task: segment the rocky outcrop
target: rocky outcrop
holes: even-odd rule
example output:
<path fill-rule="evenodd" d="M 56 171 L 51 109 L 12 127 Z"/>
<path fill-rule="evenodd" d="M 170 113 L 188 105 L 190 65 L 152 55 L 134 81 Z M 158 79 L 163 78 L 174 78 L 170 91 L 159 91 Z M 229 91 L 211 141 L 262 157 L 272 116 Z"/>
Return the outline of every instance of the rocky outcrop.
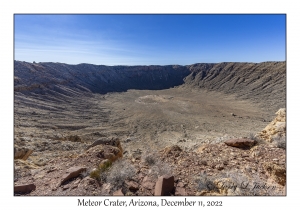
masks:
<path fill-rule="evenodd" d="M 268 142 L 272 142 L 276 139 L 285 138 L 286 136 L 286 109 L 284 108 L 280 108 L 276 113 L 277 115 L 275 119 L 269 124 L 260 132 L 256 135 L 259 138 L 267 141 Z"/>
<path fill-rule="evenodd" d="M 273 104 L 274 98 L 276 102 L 275 106 L 278 109 L 285 106 L 286 102 L 286 62 L 273 62 L 251 63 L 241 63 L 227 62 L 229 63 L 205 64 L 194 64 L 189 66 L 191 73 L 184 80 L 184 86 L 216 91 L 230 94 L 234 94 L 237 98 L 244 99 L 248 99 L 260 102 L 264 99 L 264 103 Z"/>

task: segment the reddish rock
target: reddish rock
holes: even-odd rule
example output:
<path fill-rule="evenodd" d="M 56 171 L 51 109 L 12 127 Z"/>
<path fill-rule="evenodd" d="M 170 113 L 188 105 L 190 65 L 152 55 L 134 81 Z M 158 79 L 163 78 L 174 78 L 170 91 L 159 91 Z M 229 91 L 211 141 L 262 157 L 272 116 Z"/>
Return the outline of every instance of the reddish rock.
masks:
<path fill-rule="evenodd" d="M 14 186 L 14 193 L 28 193 L 36 189 L 36 188 L 35 184 L 27 184 L 23 185 L 20 185 Z"/>
<path fill-rule="evenodd" d="M 86 167 L 72 167 L 68 169 L 63 176 L 61 180 L 60 185 L 67 181 L 80 175 L 80 173 L 86 170 Z"/>
<path fill-rule="evenodd" d="M 157 182 L 156 183 L 155 187 L 155 191 L 154 195 L 156 196 L 160 196 L 167 195 L 174 189 L 174 176 L 165 175 L 160 177 L 159 177 Z"/>
<path fill-rule="evenodd" d="M 254 146 L 256 143 L 256 141 L 251 139 L 244 138 L 242 139 L 230 139 L 224 142 L 226 145 L 234 147 L 243 148 L 248 148 Z"/>

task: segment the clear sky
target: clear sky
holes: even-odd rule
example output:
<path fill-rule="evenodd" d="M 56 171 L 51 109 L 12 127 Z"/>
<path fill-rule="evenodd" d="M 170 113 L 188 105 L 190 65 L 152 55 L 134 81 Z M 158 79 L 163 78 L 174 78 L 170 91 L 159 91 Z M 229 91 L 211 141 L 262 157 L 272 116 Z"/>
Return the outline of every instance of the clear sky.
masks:
<path fill-rule="evenodd" d="M 286 15 L 194 15 L 190 14 L 164 15 L 47 15 L 28 15 L 14 14 L 14 20 L 15 60 L 34 62 L 58 62 L 72 64 L 87 63 L 109 65 L 162 65 L 175 64 L 184 65 L 198 63 L 241 62 L 286 61 Z"/>

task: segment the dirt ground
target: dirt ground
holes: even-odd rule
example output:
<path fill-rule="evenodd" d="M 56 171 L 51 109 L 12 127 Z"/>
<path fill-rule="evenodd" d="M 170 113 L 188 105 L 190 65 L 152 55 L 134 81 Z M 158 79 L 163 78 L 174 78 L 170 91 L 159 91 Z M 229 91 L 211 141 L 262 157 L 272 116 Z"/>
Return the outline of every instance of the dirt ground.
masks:
<path fill-rule="evenodd" d="M 164 90 L 130 90 L 121 93 L 95 94 L 80 94 L 76 98 L 64 96 L 52 98 L 41 95 L 23 95 L 16 92 L 15 99 L 15 139 L 30 137 L 33 141 L 25 143 L 34 147 L 34 153 L 40 157 L 49 155 L 49 157 L 59 155 L 46 148 L 41 150 L 37 142 L 41 141 L 54 142 L 61 139 L 67 139 L 71 136 L 79 136 L 83 143 L 74 143 L 70 148 L 65 150 L 68 154 L 84 148 L 87 144 L 100 137 L 118 136 L 125 144 L 123 148 L 129 152 L 136 150 L 159 150 L 166 146 L 177 144 L 187 149 L 192 149 L 204 143 L 216 143 L 232 137 L 246 137 L 251 133 L 255 134 L 264 128 L 275 116 L 263 110 L 261 104 L 254 103 L 244 100 L 239 100 L 232 95 L 227 95 L 212 91 L 186 89 L 178 87 Z"/>

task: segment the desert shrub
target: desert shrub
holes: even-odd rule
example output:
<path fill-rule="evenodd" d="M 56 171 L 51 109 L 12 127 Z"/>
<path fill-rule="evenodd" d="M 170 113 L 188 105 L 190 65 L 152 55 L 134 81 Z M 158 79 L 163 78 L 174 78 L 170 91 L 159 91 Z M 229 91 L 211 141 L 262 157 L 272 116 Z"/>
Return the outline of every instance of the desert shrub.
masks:
<path fill-rule="evenodd" d="M 286 149 L 286 137 L 284 136 L 278 136 L 274 138 L 273 139 L 273 143 L 272 141 L 273 145 L 274 145 L 278 148 Z"/>
<path fill-rule="evenodd" d="M 134 166 L 129 162 L 123 159 L 119 159 L 121 160 L 117 160 L 110 169 L 106 171 L 105 176 L 106 181 L 112 185 L 113 186 L 113 190 L 116 190 L 123 186 L 125 180 L 130 178 L 134 176 L 136 174 L 136 170 Z"/>
<path fill-rule="evenodd" d="M 159 160 L 158 159 L 154 165 L 153 164 L 149 171 L 149 175 L 156 177 L 156 178 L 160 176 L 168 174 L 167 175 L 173 174 L 172 173 L 172 169 L 169 164 L 166 163 Z"/>
<path fill-rule="evenodd" d="M 90 177 L 96 179 L 100 181 L 101 180 L 105 180 L 106 176 L 105 172 L 112 166 L 112 161 L 108 160 L 106 160 L 104 161 L 98 165 L 98 167 L 94 169 L 90 172 Z"/>
<path fill-rule="evenodd" d="M 100 180 L 100 170 L 97 168 L 93 169 L 90 173 L 90 177 L 95 179 Z"/>
<path fill-rule="evenodd" d="M 216 191 L 217 189 L 214 183 L 213 184 L 214 177 L 210 176 L 207 176 L 206 173 L 203 173 L 195 179 L 195 183 L 197 184 L 197 190 L 201 192 L 201 191 L 205 190 L 206 191 Z"/>
<path fill-rule="evenodd" d="M 143 160 L 148 166 L 152 166 L 153 165 L 158 161 L 156 155 L 152 153 L 147 153 L 143 155 Z"/>

